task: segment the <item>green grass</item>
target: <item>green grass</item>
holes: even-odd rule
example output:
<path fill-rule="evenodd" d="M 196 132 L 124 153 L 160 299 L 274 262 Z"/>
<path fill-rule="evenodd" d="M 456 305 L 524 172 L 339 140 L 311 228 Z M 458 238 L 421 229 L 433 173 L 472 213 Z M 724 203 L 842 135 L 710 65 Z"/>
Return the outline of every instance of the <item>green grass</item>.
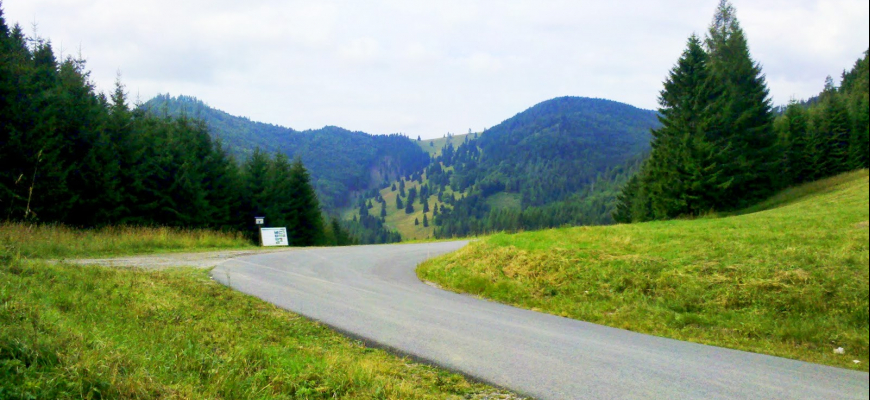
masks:
<path fill-rule="evenodd" d="M 23 257 L 49 259 L 111 256 L 180 251 L 200 251 L 224 249 L 244 249 L 255 248 L 251 242 L 238 233 L 230 233 L 202 230 L 164 228 L 113 227 L 89 230 L 78 230 L 59 225 L 38 225 L 18 223 L 0 223 L 0 246 L 11 247 Z"/>
<path fill-rule="evenodd" d="M 414 203 L 414 213 L 406 214 L 404 209 L 396 209 L 396 199 L 399 194 L 399 190 L 393 191 L 390 186 L 380 190 L 381 197 L 387 202 L 385 224 L 389 228 L 396 230 L 401 234 L 403 242 L 412 241 L 430 241 L 434 236 L 433 210 L 436 206 L 440 207 L 443 203 L 437 201 L 437 194 L 429 195 L 430 212 L 426 213 L 430 223 L 429 227 L 423 227 L 423 208 L 419 202 L 419 196 Z M 413 188 L 419 193 L 422 185 L 428 183 L 428 178 L 424 173 L 422 182 L 405 180 L 406 192 Z M 356 208 L 348 208 L 342 214 L 342 219 L 351 219 L 360 214 Z M 381 205 L 373 198 L 369 199 L 374 207 L 368 211 L 371 215 L 380 216 Z M 445 192 L 445 197 L 453 194 L 452 190 L 448 188 Z M 464 194 L 456 192 L 457 199 Z M 402 204 L 406 204 L 407 197 L 405 197 Z M 414 224 L 415 219 L 419 221 L 419 225 Z M 446 208 L 453 208 L 449 204 Z"/>
<path fill-rule="evenodd" d="M 504 209 L 521 210 L 521 196 L 516 193 L 499 192 L 486 199 L 487 204 L 493 209 Z"/>
<path fill-rule="evenodd" d="M 453 143 L 454 147 L 458 147 L 460 144 L 464 143 L 465 139 L 468 134 L 459 134 L 448 137 L 426 140 L 418 142 L 419 146 L 432 157 L 440 155 L 443 148 L 447 146 L 448 143 Z"/>
<path fill-rule="evenodd" d="M 102 399 L 111 398 L 166 399 L 444 399 L 484 398 L 502 393 L 443 370 L 414 363 L 348 339 L 323 326 L 213 282 L 205 270 L 177 269 L 156 272 L 98 267 L 82 267 L 36 261 L 22 262 L 0 249 L 0 399 Z"/>
<path fill-rule="evenodd" d="M 785 191 L 760 205 L 734 216 L 599 227 L 578 227 L 508 235 L 501 234 L 482 239 L 455 253 L 425 263 L 417 270 L 420 277 L 443 287 L 557 315 L 655 335 L 867 371 L 868 362 L 868 171 L 862 170 Z M 846 350 L 844 356 L 833 353 L 840 346 Z"/>

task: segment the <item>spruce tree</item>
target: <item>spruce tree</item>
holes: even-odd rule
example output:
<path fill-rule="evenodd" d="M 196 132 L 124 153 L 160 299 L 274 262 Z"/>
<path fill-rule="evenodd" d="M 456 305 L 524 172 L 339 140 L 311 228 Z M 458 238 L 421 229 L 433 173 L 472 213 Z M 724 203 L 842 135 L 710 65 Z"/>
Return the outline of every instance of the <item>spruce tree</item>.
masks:
<path fill-rule="evenodd" d="M 651 217 L 656 219 L 671 218 L 684 214 L 696 215 L 714 206 L 714 200 L 728 182 L 720 182 L 720 172 L 716 170 L 716 152 L 712 141 L 708 136 L 708 120 L 710 112 L 711 84 L 707 64 L 708 58 L 701 47 L 700 39 L 692 35 L 683 54 L 665 82 L 659 99 L 661 128 L 654 130 L 651 154 L 642 183 L 650 201 Z"/>
<path fill-rule="evenodd" d="M 323 235 L 323 220 L 318 200 L 310 181 L 310 176 L 299 157 L 293 163 L 290 170 L 290 176 L 293 199 L 293 213 L 295 217 L 295 230 L 292 234 L 288 231 L 292 244 L 298 246 L 312 246 L 322 243 Z"/>
<path fill-rule="evenodd" d="M 786 163 L 785 172 L 788 176 L 789 180 L 789 184 L 797 184 L 809 181 L 813 173 L 809 168 L 812 163 L 810 151 L 809 123 L 808 114 L 801 105 L 793 101 L 787 107 L 784 117 L 787 122 L 787 131 L 785 134 L 785 146 L 784 150 Z"/>
<path fill-rule="evenodd" d="M 720 150 L 718 160 L 721 179 L 714 185 L 724 189 L 723 194 L 717 196 L 717 208 L 731 209 L 742 206 L 769 195 L 774 187 L 777 162 L 776 140 L 772 127 L 773 120 L 768 88 L 760 66 L 752 60 L 744 33 L 737 20 L 734 8 L 728 0 L 721 0 L 706 39 L 706 44 L 713 87 L 711 92 L 715 100 L 711 106 L 712 114 L 708 124 L 708 133 Z"/>
<path fill-rule="evenodd" d="M 849 158 L 849 165 L 850 169 L 858 169 L 870 167 L 870 124 L 868 124 L 868 109 L 870 109 L 867 96 L 864 96 L 860 103 L 855 113 L 856 115 L 850 137 Z"/>
<path fill-rule="evenodd" d="M 242 167 L 242 175 L 243 187 L 241 199 L 242 203 L 242 210 L 245 221 L 243 223 L 248 227 L 248 231 L 254 233 L 258 227 L 255 224 L 254 217 L 259 216 L 264 216 L 268 202 L 266 195 L 266 189 L 268 185 L 267 176 L 269 172 L 271 162 L 267 154 L 259 148 L 255 148 Z M 268 219 L 267 224 L 271 225 L 272 221 Z"/>
<path fill-rule="evenodd" d="M 306 233 L 300 226 L 300 205 L 298 201 L 299 193 L 298 182 L 294 180 L 291 163 L 288 156 L 282 153 L 275 153 L 270 161 L 266 175 L 263 200 L 264 214 L 272 227 L 287 227 L 288 241 L 292 244 L 304 242 L 300 237 Z"/>

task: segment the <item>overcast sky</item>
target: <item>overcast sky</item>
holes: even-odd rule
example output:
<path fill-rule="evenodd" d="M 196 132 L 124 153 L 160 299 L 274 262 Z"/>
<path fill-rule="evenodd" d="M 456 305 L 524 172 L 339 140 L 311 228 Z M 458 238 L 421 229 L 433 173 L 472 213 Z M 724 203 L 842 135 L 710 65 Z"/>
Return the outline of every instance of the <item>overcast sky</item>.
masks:
<path fill-rule="evenodd" d="M 56 52 L 83 54 L 99 91 L 110 92 L 118 70 L 132 98 L 147 100 L 159 93 L 191 95 L 231 114 L 302 130 L 331 125 L 378 134 L 399 132 L 427 138 L 488 128 L 539 102 L 565 95 L 606 98 L 653 110 L 663 81 L 693 32 L 704 34 L 719 0 L 617 1 L 582 0 L 488 1 L 454 0 L 420 1 L 398 0 L 367 1 L 209 0 L 7 0 L 3 2 L 7 24 L 20 23 L 29 34 L 35 21 L 38 35 L 51 40 Z M 814 95 L 821 91 L 826 74 L 837 78 L 867 50 L 870 13 L 867 0 L 733 0 L 738 17 L 746 33 L 754 59 L 762 64 L 775 105 Z"/>

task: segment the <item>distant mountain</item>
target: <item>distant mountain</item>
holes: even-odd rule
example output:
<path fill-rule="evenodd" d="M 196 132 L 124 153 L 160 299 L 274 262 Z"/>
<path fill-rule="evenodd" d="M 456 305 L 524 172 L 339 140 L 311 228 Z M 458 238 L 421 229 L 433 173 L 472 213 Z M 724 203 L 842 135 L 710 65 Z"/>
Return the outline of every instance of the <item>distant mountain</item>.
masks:
<path fill-rule="evenodd" d="M 269 152 L 283 152 L 292 157 L 300 157 L 311 174 L 314 185 L 325 208 L 334 209 L 347 205 L 351 194 L 380 186 L 385 182 L 422 169 L 429 163 L 429 156 L 413 141 L 402 135 L 372 135 L 330 126 L 315 130 L 298 131 L 285 127 L 253 121 L 247 118 L 235 116 L 209 106 L 194 97 L 184 96 L 173 97 L 167 94 L 157 96 L 144 104 L 145 109 L 158 115 L 187 116 L 205 121 L 214 137 L 221 140 L 230 153 L 242 159 L 258 147 Z"/>
<path fill-rule="evenodd" d="M 596 224 L 610 223 L 616 195 L 622 186 L 637 169 L 650 148 L 651 129 L 659 125 L 656 112 L 609 100 L 574 97 L 562 97 L 540 103 L 481 133 L 420 142 L 420 146 L 430 152 L 433 160 L 425 170 L 405 177 L 388 188 L 366 193 L 367 197 L 358 199 L 355 211 L 344 216 L 361 218 L 378 210 L 377 202 L 385 203 L 385 222 L 407 238 L 462 236 L 504 230 L 536 229 L 561 225 Z M 399 212 L 396 202 L 407 205 L 408 197 L 393 187 L 423 194 L 411 210 Z M 423 224 L 424 216 L 430 225 Z"/>

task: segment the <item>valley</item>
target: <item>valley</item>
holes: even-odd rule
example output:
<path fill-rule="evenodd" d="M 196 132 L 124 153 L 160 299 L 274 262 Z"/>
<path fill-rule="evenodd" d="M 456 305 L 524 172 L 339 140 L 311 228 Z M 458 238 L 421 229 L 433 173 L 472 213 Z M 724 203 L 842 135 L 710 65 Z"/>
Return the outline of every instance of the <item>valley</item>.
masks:
<path fill-rule="evenodd" d="M 173 5 L 173 14 L 150 1 L 129 7 L 37 0 L 0 5 L 0 399 L 451 399 L 455 400 L 616 398 L 868 398 L 868 287 L 868 169 L 870 165 L 870 59 L 865 2 L 824 14 L 801 2 L 782 7 L 752 2 L 745 31 L 730 0 L 719 0 L 705 31 L 693 21 L 704 2 L 620 5 L 601 2 L 493 5 L 391 2 L 292 4 Z M 7 19 L 10 8 L 15 16 L 48 15 L 52 40 Z M 94 41 L 70 53 L 71 32 Z M 263 240 L 263 232 L 280 232 L 280 244 Z M 85 61 L 82 49 L 96 49 L 93 65 Z M 247 115 L 309 129 L 256 122 Z"/>

